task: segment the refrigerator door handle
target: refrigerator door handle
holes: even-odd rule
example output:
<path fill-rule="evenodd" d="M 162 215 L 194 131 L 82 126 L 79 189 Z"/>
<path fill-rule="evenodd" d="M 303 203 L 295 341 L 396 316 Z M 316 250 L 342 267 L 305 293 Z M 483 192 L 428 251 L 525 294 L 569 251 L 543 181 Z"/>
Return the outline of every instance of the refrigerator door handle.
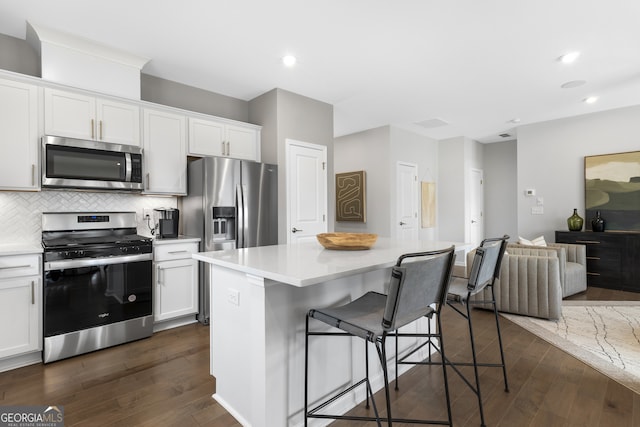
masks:
<path fill-rule="evenodd" d="M 246 207 L 246 203 L 244 189 L 244 185 L 236 185 L 236 195 L 237 217 L 237 227 L 236 248 L 245 248 L 245 229 L 246 213 L 245 209 Z"/>

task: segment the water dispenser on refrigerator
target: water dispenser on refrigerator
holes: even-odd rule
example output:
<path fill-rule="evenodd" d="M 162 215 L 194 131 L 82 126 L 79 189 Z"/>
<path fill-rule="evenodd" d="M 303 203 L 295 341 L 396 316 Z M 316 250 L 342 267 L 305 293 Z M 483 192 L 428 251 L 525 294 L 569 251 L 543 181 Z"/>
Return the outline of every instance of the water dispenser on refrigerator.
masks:
<path fill-rule="evenodd" d="M 236 207 L 213 207 L 212 242 L 216 249 L 214 250 L 235 248 L 236 236 Z"/>

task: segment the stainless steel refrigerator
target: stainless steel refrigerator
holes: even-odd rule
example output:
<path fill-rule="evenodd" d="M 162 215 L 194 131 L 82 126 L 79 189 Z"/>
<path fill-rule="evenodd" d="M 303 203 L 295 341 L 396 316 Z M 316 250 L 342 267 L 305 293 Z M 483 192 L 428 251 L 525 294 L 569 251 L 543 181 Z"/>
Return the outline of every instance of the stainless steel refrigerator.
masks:
<path fill-rule="evenodd" d="M 217 157 L 206 157 L 190 162 L 188 166 L 188 195 L 182 199 L 181 210 L 183 233 L 189 236 L 201 237 L 200 251 L 210 251 L 271 245 L 278 244 L 277 219 L 277 166 L 268 164 Z M 210 314 L 209 300 L 210 280 L 209 267 L 200 262 L 199 287 L 199 308 L 198 321 L 208 325 Z"/>

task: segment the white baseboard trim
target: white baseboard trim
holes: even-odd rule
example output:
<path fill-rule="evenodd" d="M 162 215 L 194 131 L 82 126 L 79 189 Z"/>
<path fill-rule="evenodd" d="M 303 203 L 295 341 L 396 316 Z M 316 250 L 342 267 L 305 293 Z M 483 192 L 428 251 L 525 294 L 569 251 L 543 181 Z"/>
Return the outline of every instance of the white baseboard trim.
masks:
<path fill-rule="evenodd" d="M 153 331 L 154 333 L 169 329 L 178 327 L 183 326 L 197 322 L 196 315 L 192 314 L 190 315 L 165 321 L 155 322 L 153 326 Z"/>
<path fill-rule="evenodd" d="M 35 352 L 29 353 L 0 360 L 0 372 L 3 372 L 15 369 L 34 364 L 42 363 L 42 351 L 37 351 Z"/>

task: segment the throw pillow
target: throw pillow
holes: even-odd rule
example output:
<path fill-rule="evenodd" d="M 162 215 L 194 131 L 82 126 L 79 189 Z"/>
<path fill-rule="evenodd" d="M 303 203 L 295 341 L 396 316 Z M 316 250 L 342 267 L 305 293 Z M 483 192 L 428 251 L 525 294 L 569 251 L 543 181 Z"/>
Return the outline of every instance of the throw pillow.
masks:
<path fill-rule="evenodd" d="M 531 240 L 528 240 L 524 238 L 519 236 L 519 238 L 518 243 L 522 245 L 537 246 L 547 246 L 547 244 L 544 238 L 544 236 L 540 236 L 535 238 Z"/>

